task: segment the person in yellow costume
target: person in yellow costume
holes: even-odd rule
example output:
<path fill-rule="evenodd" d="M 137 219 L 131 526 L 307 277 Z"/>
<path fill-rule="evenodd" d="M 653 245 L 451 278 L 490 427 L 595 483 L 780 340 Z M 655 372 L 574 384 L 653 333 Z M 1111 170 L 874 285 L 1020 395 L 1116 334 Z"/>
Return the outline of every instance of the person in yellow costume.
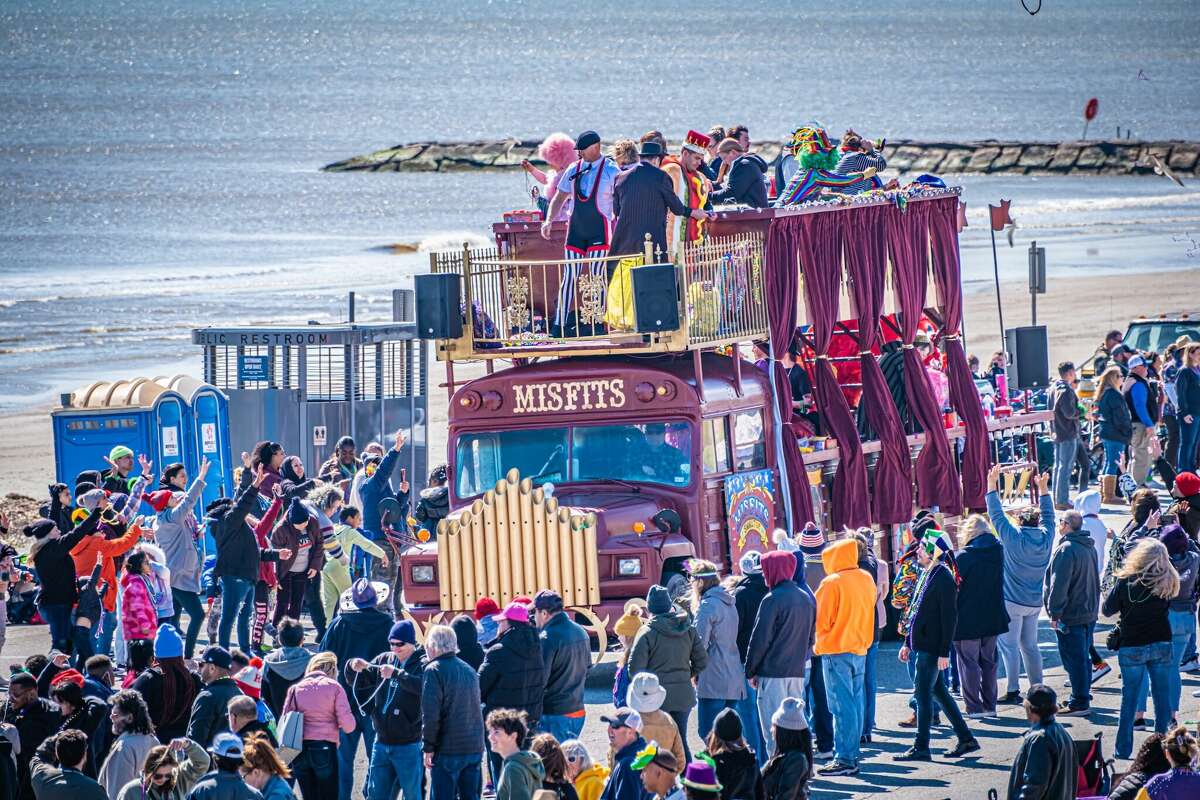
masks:
<path fill-rule="evenodd" d="M 327 554 L 322 572 L 320 592 L 321 600 L 327 619 L 332 620 L 341 594 L 352 586 L 352 581 L 349 569 L 349 554 L 355 546 L 372 556 L 381 560 L 381 564 L 386 568 L 388 564 L 388 554 L 361 531 L 362 517 L 360 509 L 348 505 L 341 510 L 339 518 L 341 524 L 335 526 L 333 536 L 326 539 L 324 544 Z"/>

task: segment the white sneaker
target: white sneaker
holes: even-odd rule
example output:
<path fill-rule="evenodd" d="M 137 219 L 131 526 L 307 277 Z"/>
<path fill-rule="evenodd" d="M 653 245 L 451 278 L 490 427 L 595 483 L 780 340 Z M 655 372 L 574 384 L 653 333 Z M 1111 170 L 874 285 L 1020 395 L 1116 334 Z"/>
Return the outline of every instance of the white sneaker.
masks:
<path fill-rule="evenodd" d="M 969 712 L 966 716 L 971 719 L 982 719 L 989 718 L 995 715 L 990 712 L 983 711 L 979 712 Z"/>
<path fill-rule="evenodd" d="M 833 751 L 826 751 L 822 752 L 818 752 L 814 753 L 814 758 L 823 761 L 832 759 L 834 754 Z"/>
<path fill-rule="evenodd" d="M 1180 668 L 1181 672 L 1190 673 L 1200 672 L 1200 660 L 1196 657 L 1192 657 L 1183 662 Z"/>

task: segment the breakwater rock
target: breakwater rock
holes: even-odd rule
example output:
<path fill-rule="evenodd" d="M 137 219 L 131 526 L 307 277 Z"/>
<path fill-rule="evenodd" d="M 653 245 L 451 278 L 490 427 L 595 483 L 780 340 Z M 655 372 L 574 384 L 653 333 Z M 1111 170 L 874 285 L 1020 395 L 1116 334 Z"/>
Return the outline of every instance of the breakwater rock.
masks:
<path fill-rule="evenodd" d="M 900 140 L 888 141 L 884 149 L 889 171 L 904 173 L 952 173 L 1154 175 L 1156 167 L 1155 158 L 1180 177 L 1200 177 L 1200 143 L 1183 141 L 1097 141 L 1029 142 L 1004 141 L 936 142 Z M 507 140 L 448 142 L 419 142 L 401 145 L 327 164 L 322 170 L 331 172 L 364 171 L 384 172 L 399 171 L 429 172 L 518 169 L 524 158 L 544 167 L 537 155 L 538 140 Z M 782 147 L 779 142 L 754 142 L 754 150 L 769 161 L 776 159 Z M 669 150 L 677 153 L 678 143 L 669 143 Z"/>

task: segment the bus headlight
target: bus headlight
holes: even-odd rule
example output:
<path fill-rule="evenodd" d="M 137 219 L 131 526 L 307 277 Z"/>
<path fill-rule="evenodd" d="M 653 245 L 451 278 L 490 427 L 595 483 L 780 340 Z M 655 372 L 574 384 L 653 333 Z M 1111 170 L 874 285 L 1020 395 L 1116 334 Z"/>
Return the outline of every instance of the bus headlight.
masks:
<path fill-rule="evenodd" d="M 414 565 L 411 569 L 412 583 L 421 583 L 428 584 L 434 582 L 434 565 Z"/>
<path fill-rule="evenodd" d="M 642 574 L 641 558 L 623 558 L 618 560 L 618 571 L 620 576 L 638 576 Z"/>

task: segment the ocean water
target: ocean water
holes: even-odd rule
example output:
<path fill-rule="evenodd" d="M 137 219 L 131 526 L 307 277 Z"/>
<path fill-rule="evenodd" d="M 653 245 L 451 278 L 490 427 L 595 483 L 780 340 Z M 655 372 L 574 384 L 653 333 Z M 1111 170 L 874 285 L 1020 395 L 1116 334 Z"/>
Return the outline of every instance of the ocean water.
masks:
<path fill-rule="evenodd" d="M 820 6 L 752 0 L 735 5 L 709 0 L 642 5 L 611 2 L 311 2 L 192 0 L 186 3 L 9 0 L 0 6 L 0 409 L 33 405 L 90 380 L 200 368 L 188 331 L 197 325 L 342 319 L 347 290 L 360 293 L 360 319 L 387 318 L 390 292 L 427 267 L 428 253 L 393 255 L 377 248 L 393 243 L 421 244 L 425 250 L 483 238 L 500 212 L 529 204 L 522 174 L 322 174 L 321 164 L 406 140 L 519 137 L 594 127 L 609 139 L 658 127 L 673 136 L 717 122 L 746 122 L 755 136 L 776 138 L 809 119 L 891 138 L 1053 140 L 1080 136 L 1083 104 L 1096 95 L 1101 111 L 1089 135 L 1113 135 L 1118 124 L 1138 137 L 1200 139 L 1200 17 L 1191 1 L 1046 0 L 1035 17 L 1017 3 L 845 2 Z M 962 176 L 971 226 L 962 235 L 967 290 L 985 287 L 992 265 L 984 208 L 999 197 L 1012 198 L 1018 247 L 1001 255 L 1005 275 L 1023 276 L 1028 239 L 1047 245 L 1050 275 L 1200 267 L 1200 185 L 1179 188 L 1162 178 L 1052 178 Z"/>

